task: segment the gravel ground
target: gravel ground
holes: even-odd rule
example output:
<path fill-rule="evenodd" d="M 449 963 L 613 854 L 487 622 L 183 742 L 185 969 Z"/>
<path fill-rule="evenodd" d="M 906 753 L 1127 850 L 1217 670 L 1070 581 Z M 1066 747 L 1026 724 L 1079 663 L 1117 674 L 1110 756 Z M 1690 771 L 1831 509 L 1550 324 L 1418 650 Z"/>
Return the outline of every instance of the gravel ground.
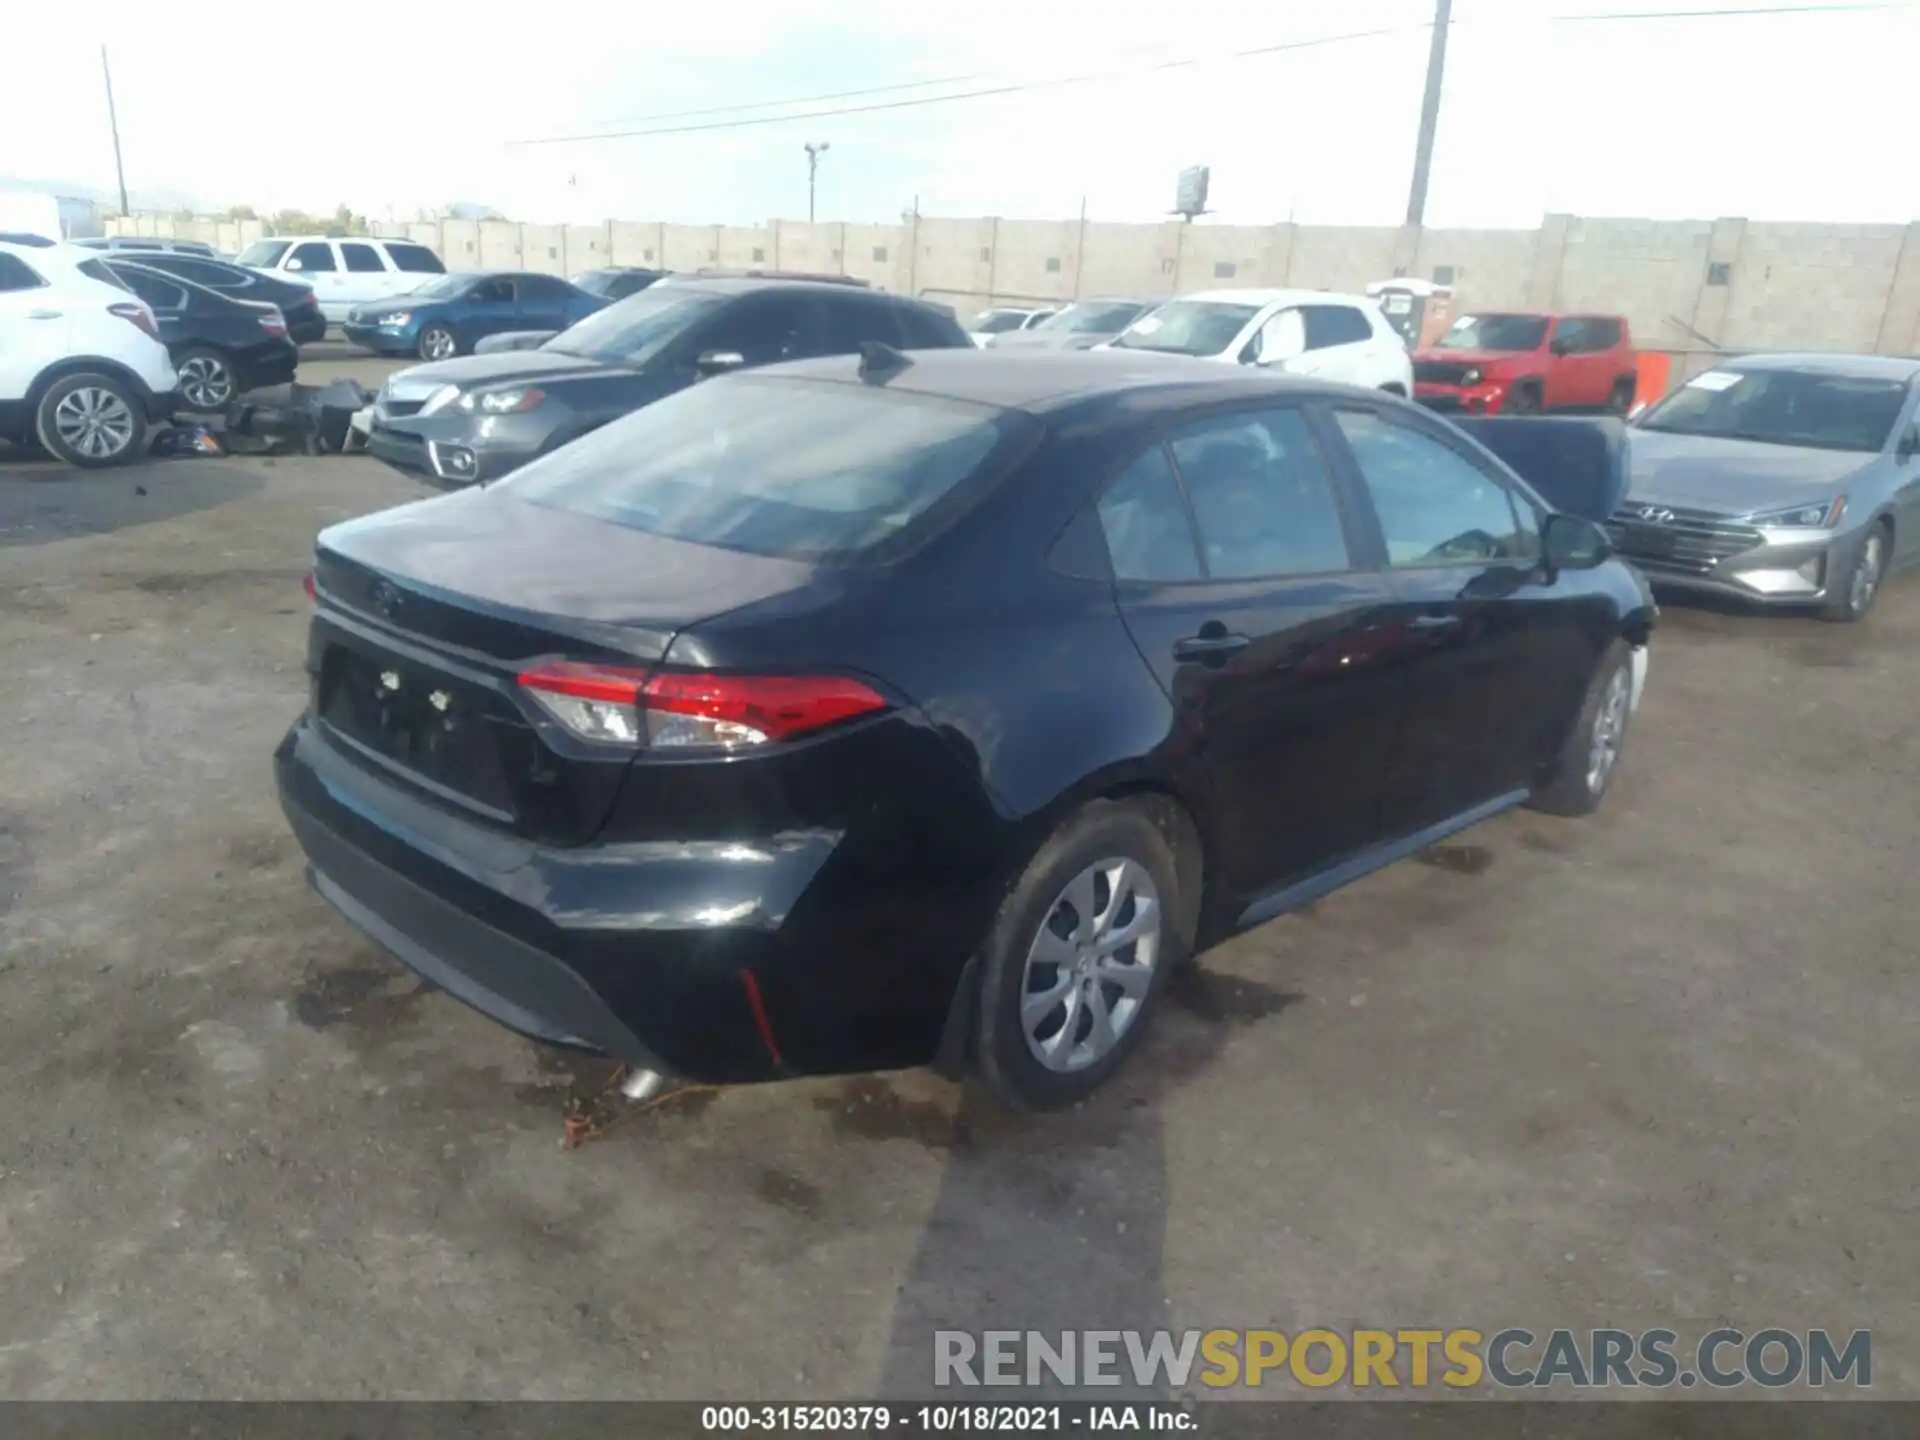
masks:
<path fill-rule="evenodd" d="M 309 893 L 270 788 L 268 753 L 301 704 L 305 558 L 317 527 L 422 493 L 364 458 L 172 461 L 86 476 L 0 454 L 0 1087 L 0 1397 L 831 1397 L 924 1389 L 934 1327 L 1474 1326 L 1873 1327 L 1876 1394 L 1920 1394 L 1913 857 L 1920 832 L 1912 694 L 1920 671 L 1920 584 L 1897 585 L 1862 628 L 1670 606 L 1618 789 L 1592 821 L 1509 815 L 1211 953 L 1123 1081 L 1079 1112 L 1019 1121 L 924 1073 L 699 1093 L 619 1118 L 580 1150 L 561 1149 L 562 1114 L 607 1083 L 607 1067 L 543 1053 L 412 982 Z M 302 378 L 382 368 L 318 351 Z"/>

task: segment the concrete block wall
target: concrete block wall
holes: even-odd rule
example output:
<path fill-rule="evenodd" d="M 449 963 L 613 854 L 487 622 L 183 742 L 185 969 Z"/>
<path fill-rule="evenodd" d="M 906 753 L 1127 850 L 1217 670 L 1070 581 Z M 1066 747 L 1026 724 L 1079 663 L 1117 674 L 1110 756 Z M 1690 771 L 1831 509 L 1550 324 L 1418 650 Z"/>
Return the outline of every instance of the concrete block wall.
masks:
<path fill-rule="evenodd" d="M 1741 219 L 1662 221 L 1550 214 L 1533 230 L 1229 225 L 910 216 L 897 225 L 772 220 L 759 226 L 691 226 L 625 219 L 570 226 L 450 219 L 380 226 L 433 246 L 451 269 L 521 268 L 566 275 L 609 263 L 671 269 L 770 268 L 848 274 L 887 290 L 939 299 L 966 315 L 995 303 L 1058 304 L 1094 295 L 1166 296 L 1208 289 L 1274 285 L 1359 292 L 1369 282 L 1399 275 L 1452 280 L 1456 311 L 1509 308 L 1625 313 L 1642 348 L 1673 351 L 1684 374 L 1708 365 L 1717 349 L 1797 348 L 1920 354 L 1920 225 L 1790 224 Z M 265 233 L 259 222 L 138 214 L 107 221 L 107 233 L 193 238 L 234 252 Z"/>

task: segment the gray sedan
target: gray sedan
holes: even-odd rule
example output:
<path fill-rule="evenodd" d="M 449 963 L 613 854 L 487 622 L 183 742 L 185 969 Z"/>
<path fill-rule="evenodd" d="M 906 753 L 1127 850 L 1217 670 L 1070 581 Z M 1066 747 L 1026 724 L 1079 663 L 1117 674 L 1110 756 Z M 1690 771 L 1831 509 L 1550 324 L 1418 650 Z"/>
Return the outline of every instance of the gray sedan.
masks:
<path fill-rule="evenodd" d="M 1886 578 L 1920 560 L 1920 492 L 1919 361 L 1885 357 L 1820 355 L 1743 355 L 1695 377 L 1639 417 L 1628 431 L 1630 480 L 1626 497 L 1608 525 L 1616 548 L 1657 584 L 1737 597 L 1763 604 L 1813 606 L 1826 618 L 1851 622 L 1867 614 Z"/>

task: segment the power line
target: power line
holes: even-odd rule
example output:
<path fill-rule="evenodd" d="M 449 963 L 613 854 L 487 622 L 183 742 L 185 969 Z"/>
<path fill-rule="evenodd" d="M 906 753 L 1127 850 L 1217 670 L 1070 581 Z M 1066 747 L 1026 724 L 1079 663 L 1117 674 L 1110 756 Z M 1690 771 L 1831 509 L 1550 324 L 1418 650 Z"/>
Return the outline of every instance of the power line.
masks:
<path fill-rule="evenodd" d="M 989 79 L 989 71 L 776 100 L 743 103 L 636 117 L 629 128 L 509 140 L 506 144 L 516 147 L 701 133 L 897 110 L 1068 87 L 1129 76 L 1132 69 L 1113 69 L 1027 81 L 1012 81 L 964 91 L 770 115 L 739 115 L 744 111 L 823 103 Z M 1854 0 L 1837 4 L 1797 4 L 1565 14 L 1542 17 L 1554 23 L 1720 18 L 1781 14 L 1856 13 L 1913 9 L 1920 0 Z M 1158 62 L 1146 68 L 1150 73 L 1432 30 L 1431 21 L 1244 48 L 1221 55 L 1187 57 Z M 701 123 L 660 125 L 653 122 L 692 119 Z M 711 116 L 732 116 L 726 119 L 704 119 Z"/>
<path fill-rule="evenodd" d="M 508 141 L 508 145 L 523 146 L 694 133 L 909 108 L 1057 88 L 1128 76 L 1132 70 L 1118 69 L 1004 84 L 967 91 L 771 116 L 754 116 L 695 124 L 606 131 Z M 1348 42 L 1427 30 L 1431 24 L 1422 23 L 1272 44 L 1230 52 L 1225 55 L 1190 57 L 1160 62 L 1146 68 L 1150 71 L 1163 71 Z M 782 103 L 803 104 L 812 100 L 798 100 L 790 102 L 764 102 L 769 105 Z M 760 107 L 744 105 L 726 108 L 748 109 Z M 875 87 L 874 94 L 893 87 Z M 823 101 L 831 96 L 811 97 Z"/>

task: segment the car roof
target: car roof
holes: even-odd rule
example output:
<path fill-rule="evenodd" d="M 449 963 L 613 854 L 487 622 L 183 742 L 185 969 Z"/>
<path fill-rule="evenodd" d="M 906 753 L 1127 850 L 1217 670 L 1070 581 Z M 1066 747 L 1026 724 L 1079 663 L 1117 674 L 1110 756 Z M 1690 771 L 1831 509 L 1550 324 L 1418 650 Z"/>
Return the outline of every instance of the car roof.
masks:
<path fill-rule="evenodd" d="M 1815 352 L 1784 352 L 1728 356 L 1720 367 L 1747 370 L 1793 370 L 1855 378 L 1868 378 L 1910 381 L 1920 374 L 1920 358 Z"/>
<path fill-rule="evenodd" d="M 879 383 L 891 390 L 1044 415 L 1090 400 L 1151 391 L 1191 401 L 1324 389 L 1316 383 L 1277 377 L 1270 373 L 1155 352 L 1116 350 L 1063 351 L 956 348 L 905 352 L 910 364 L 882 377 L 863 378 L 859 356 L 836 356 L 784 363 L 743 373 L 749 376 L 786 377 L 845 383 Z"/>
<path fill-rule="evenodd" d="M 1181 295 L 1176 300 L 1210 303 L 1248 304 L 1263 308 L 1273 305 L 1296 305 L 1322 303 L 1349 304 L 1377 308 L 1377 301 L 1369 297 L 1349 293 L 1289 288 L 1228 288 Z"/>
<path fill-rule="evenodd" d="M 770 276 L 706 276 L 690 274 L 674 276 L 673 291 L 694 291 L 721 296 L 736 296 L 767 290 L 795 290 L 840 296 L 856 295 L 889 302 L 927 308 L 936 308 L 921 300 L 860 285 L 853 285 L 826 280 L 809 280 Z"/>

